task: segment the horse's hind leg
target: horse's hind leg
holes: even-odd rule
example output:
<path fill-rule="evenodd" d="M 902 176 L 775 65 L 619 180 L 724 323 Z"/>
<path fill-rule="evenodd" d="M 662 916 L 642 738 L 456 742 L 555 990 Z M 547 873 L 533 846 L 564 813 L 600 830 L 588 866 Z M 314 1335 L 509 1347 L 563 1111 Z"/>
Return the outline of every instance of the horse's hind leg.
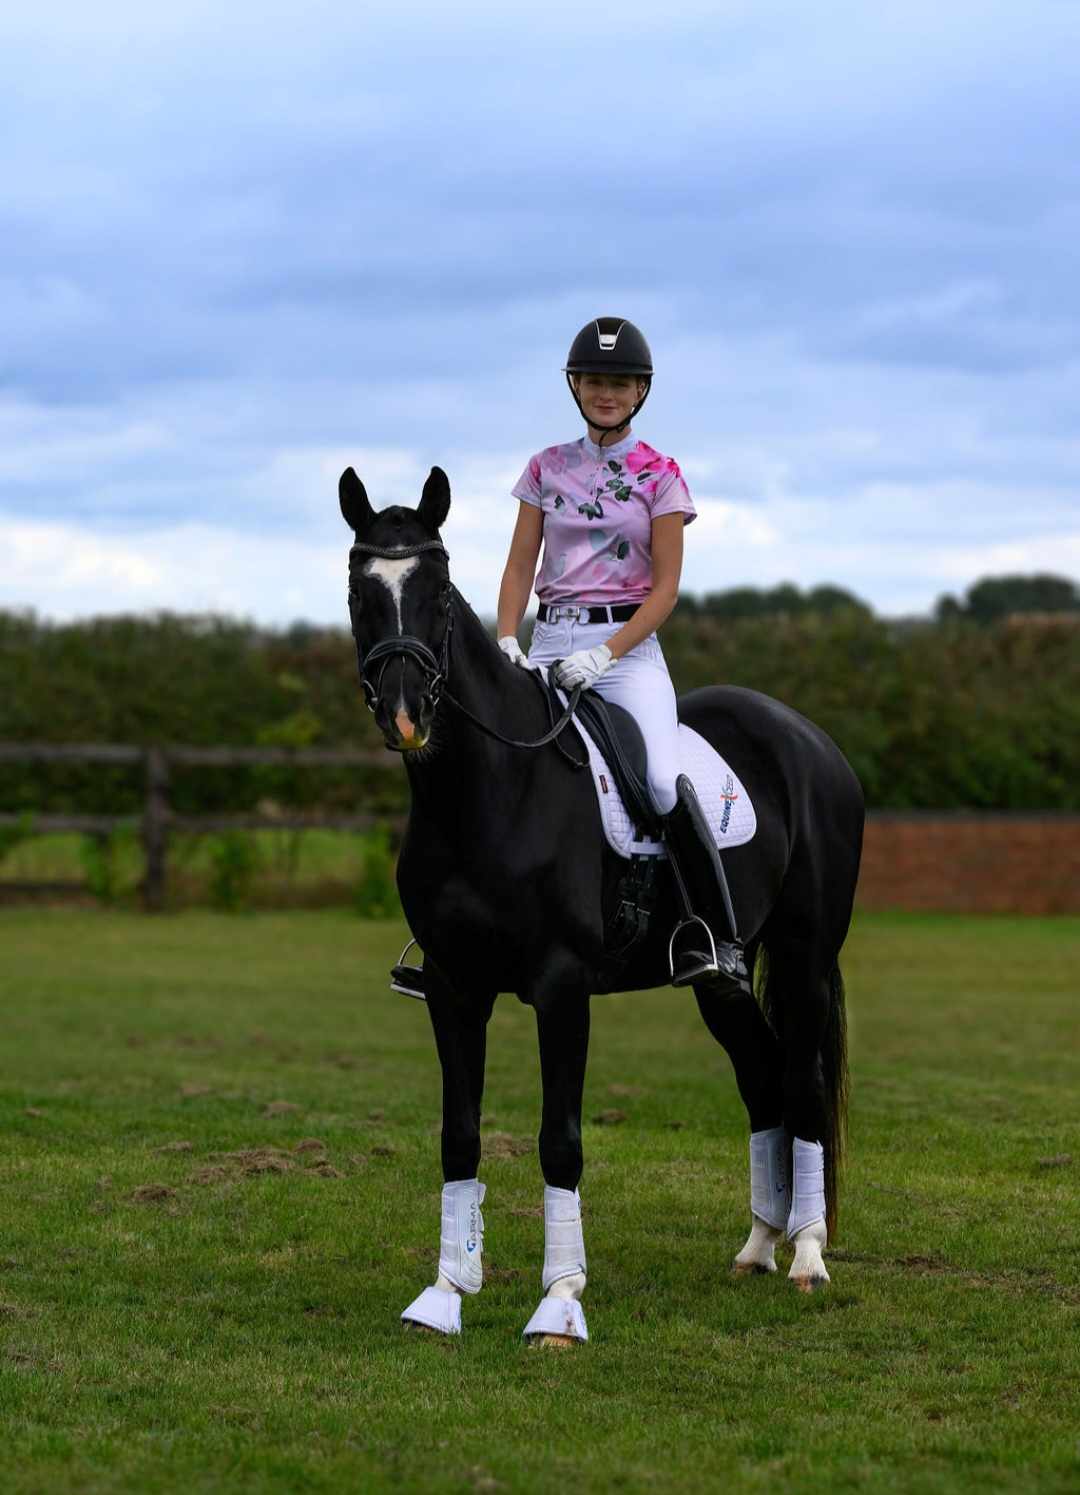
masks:
<path fill-rule="evenodd" d="M 486 1190 L 477 1177 L 480 1154 L 480 1121 L 486 1051 L 486 1028 L 493 1004 L 493 996 L 467 1005 L 451 993 L 430 967 L 426 967 L 427 1004 L 436 1040 L 443 1079 L 442 1160 L 444 1183 L 442 1198 L 439 1266 L 435 1286 L 426 1289 L 403 1313 L 402 1320 L 444 1333 L 460 1333 L 462 1293 L 477 1294 L 482 1284 L 483 1220 L 480 1207 Z"/>
<path fill-rule="evenodd" d="M 589 1034 L 589 1001 L 586 995 L 572 995 L 536 1012 L 543 1087 L 543 1107 L 539 1146 L 540 1159 L 544 1180 L 545 1253 L 542 1280 L 545 1296 L 523 1333 L 528 1337 L 545 1345 L 564 1346 L 588 1339 L 580 1298 L 586 1284 L 586 1264 L 578 1187 L 582 1171 L 581 1113 Z"/>
<path fill-rule="evenodd" d="M 783 1127 L 783 1057 L 779 1042 L 754 999 L 743 994 L 719 995 L 704 984 L 694 987 L 699 1009 L 712 1035 L 724 1047 L 732 1062 L 739 1091 L 748 1112 L 750 1124 L 751 1196 L 751 1230 L 746 1242 L 734 1260 L 733 1269 L 737 1275 L 776 1272 L 775 1251 L 784 1234 L 789 1206 L 790 1141 Z"/>
<path fill-rule="evenodd" d="M 784 1052 L 784 1126 L 793 1140 L 793 1191 L 787 1231 L 796 1249 L 789 1277 L 806 1292 L 829 1281 L 822 1254 L 835 1223 L 837 1183 L 845 1119 L 847 1075 L 843 991 L 835 958 L 812 948 L 772 957 L 769 975 L 771 1009 L 779 1020 Z"/>

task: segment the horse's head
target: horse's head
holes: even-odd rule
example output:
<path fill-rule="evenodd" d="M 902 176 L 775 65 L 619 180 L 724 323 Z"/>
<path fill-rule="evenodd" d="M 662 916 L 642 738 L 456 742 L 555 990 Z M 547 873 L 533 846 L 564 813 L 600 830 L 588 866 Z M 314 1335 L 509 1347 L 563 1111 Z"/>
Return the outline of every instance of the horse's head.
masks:
<path fill-rule="evenodd" d="M 368 704 L 389 747 L 407 752 L 425 747 L 447 666 L 451 624 L 448 555 L 437 534 L 451 506 L 447 474 L 433 466 L 417 510 L 394 506 L 376 513 L 358 476 L 350 466 L 340 477 L 339 495 L 342 514 L 355 534 L 349 565 L 349 607 L 362 684 Z"/>

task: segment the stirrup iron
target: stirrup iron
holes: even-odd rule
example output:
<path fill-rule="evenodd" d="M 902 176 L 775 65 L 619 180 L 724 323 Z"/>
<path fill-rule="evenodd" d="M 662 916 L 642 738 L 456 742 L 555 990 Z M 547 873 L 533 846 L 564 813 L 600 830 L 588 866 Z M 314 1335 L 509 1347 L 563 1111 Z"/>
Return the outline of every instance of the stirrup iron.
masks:
<path fill-rule="evenodd" d="M 410 949 L 418 942 L 414 939 L 410 939 L 401 954 L 397 963 L 392 967 L 390 989 L 403 995 L 422 1001 L 427 1001 L 423 966 L 409 965 L 405 964 L 405 959 Z"/>
<path fill-rule="evenodd" d="M 669 941 L 669 971 L 672 985 L 687 985 L 702 976 L 720 974 L 714 937 L 706 921 L 699 916 L 690 912 L 687 917 L 681 920 L 676 926 Z M 675 944 L 680 932 L 694 925 L 699 926 L 704 931 L 708 946 L 708 951 L 703 953 L 704 959 L 699 969 L 689 976 L 682 976 L 677 982 L 675 976 Z"/>

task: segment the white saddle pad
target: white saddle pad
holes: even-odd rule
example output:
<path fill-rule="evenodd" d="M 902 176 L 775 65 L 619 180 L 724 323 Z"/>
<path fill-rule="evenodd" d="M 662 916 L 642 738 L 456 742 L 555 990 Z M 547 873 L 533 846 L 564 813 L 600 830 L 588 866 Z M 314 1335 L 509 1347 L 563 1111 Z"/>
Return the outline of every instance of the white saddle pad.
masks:
<path fill-rule="evenodd" d="M 756 833 L 756 814 L 743 784 L 721 755 L 697 732 L 685 724 L 679 724 L 681 771 L 690 776 L 718 849 L 747 843 Z M 627 812 L 610 770 L 584 725 L 575 716 L 575 725 L 586 743 L 606 838 L 612 849 L 622 856 L 640 855 L 666 857 L 664 843 L 640 836 Z"/>

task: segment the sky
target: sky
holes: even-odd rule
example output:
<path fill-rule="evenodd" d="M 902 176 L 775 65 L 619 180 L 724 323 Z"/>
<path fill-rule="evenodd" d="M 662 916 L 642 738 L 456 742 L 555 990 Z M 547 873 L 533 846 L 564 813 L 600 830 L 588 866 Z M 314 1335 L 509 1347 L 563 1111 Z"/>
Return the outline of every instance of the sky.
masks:
<path fill-rule="evenodd" d="M 627 316 L 647 333 L 658 373 L 636 433 L 681 463 L 700 515 L 687 533 L 684 590 L 836 582 L 887 614 L 919 613 L 983 575 L 1042 570 L 1080 578 L 1080 5 L 1074 0 L 906 0 L 903 6 L 680 0 L 603 6 L 397 3 L 78 3 L 41 2 L 0 12 L 0 602 L 54 618 L 161 609 L 343 624 L 348 533 L 337 509 L 337 476 L 353 464 L 377 507 L 415 503 L 433 462 L 448 471 L 454 500 L 444 532 L 455 580 L 481 614 L 492 615 L 517 503 L 508 494 L 531 452 L 582 433 L 560 370 L 574 332 L 595 314 Z"/>

